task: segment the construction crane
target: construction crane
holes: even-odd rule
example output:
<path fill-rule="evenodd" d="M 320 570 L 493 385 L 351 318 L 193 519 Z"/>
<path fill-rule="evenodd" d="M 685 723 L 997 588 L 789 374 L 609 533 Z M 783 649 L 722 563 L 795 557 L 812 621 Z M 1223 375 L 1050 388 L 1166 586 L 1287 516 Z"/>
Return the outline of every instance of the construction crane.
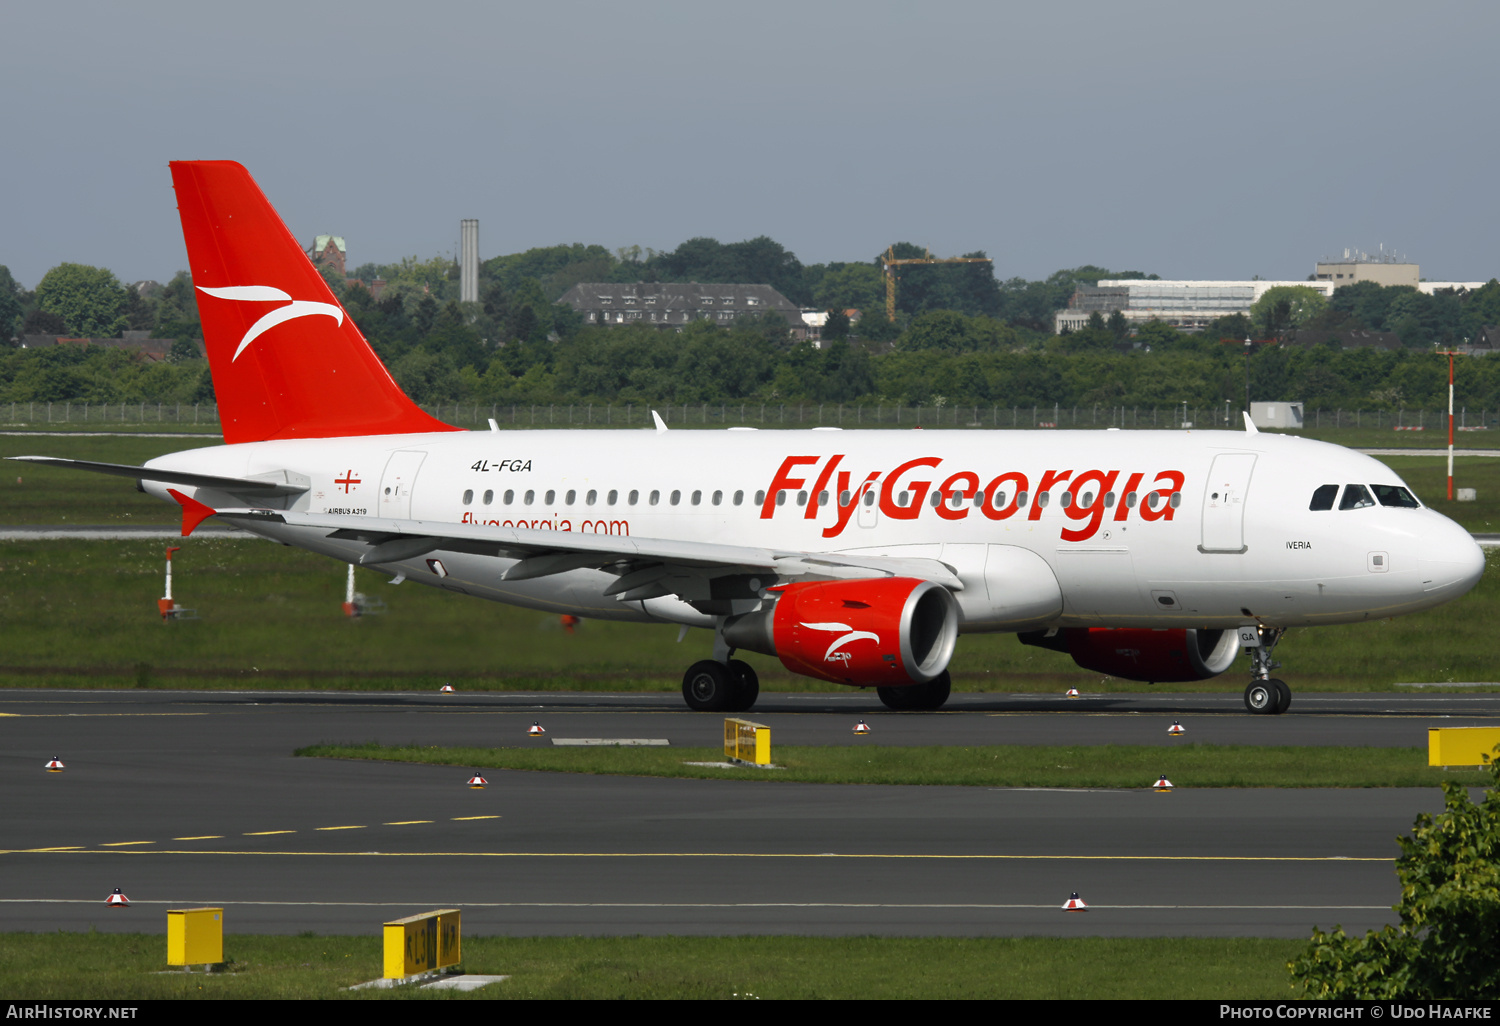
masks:
<path fill-rule="evenodd" d="M 898 276 L 893 268 L 903 265 L 970 263 L 992 263 L 992 259 L 987 257 L 975 258 L 960 257 L 956 258 L 932 258 L 929 248 L 923 258 L 895 258 L 893 246 L 889 246 L 887 252 L 882 258 L 886 283 L 886 315 L 888 320 L 894 322 L 895 318 L 896 283 Z"/>

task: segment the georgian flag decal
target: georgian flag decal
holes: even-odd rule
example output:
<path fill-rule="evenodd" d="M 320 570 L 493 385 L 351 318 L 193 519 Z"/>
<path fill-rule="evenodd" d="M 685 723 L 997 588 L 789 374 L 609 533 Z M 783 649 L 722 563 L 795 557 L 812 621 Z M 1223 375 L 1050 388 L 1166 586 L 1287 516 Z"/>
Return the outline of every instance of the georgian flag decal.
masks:
<path fill-rule="evenodd" d="M 197 286 L 198 290 L 217 298 L 241 302 L 278 302 L 285 301 L 290 304 L 273 310 L 255 322 L 242 338 L 232 358 L 231 363 L 258 337 L 266 331 L 284 322 L 306 316 L 321 315 L 333 317 L 341 326 L 344 312 L 338 305 L 309 301 L 297 301 L 280 289 L 268 286 L 235 286 L 216 288 Z"/>

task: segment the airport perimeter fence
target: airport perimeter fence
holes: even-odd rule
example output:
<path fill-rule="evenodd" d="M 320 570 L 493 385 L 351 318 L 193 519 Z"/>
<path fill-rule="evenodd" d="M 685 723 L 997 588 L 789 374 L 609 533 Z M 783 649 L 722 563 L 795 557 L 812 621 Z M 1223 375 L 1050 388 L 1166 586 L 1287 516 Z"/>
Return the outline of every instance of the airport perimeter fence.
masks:
<path fill-rule="evenodd" d="M 653 410 L 671 427 L 842 428 L 1124 429 L 1241 428 L 1240 409 L 1221 402 L 1203 406 L 1178 405 L 1174 407 L 1033 405 L 1026 406 L 776 403 L 743 403 L 522 405 L 463 403 L 422 404 L 422 409 L 448 424 L 482 429 L 493 419 L 500 428 L 637 428 L 653 426 Z M 219 412 L 216 404 L 66 402 L 0 403 L 0 416 L 6 416 L 4 427 L 35 429 L 53 425 L 78 428 L 132 425 L 184 430 L 217 428 Z M 1304 428 L 1354 428 L 1407 431 L 1446 431 L 1446 409 L 1365 410 L 1317 409 L 1304 411 Z M 1455 425 L 1464 432 L 1500 427 L 1500 410 L 1483 409 L 1471 416 L 1465 407 L 1455 412 Z"/>

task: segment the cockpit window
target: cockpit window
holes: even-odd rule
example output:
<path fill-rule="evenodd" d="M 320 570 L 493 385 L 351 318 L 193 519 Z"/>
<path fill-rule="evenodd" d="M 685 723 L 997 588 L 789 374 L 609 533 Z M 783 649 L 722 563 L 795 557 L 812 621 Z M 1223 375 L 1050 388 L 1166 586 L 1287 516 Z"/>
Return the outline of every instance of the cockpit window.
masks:
<path fill-rule="evenodd" d="M 1347 484 L 1339 505 L 1339 510 L 1349 510 L 1376 506 L 1375 500 L 1371 496 L 1368 490 L 1364 485 L 1356 484 Z"/>
<path fill-rule="evenodd" d="M 1313 511 L 1324 511 L 1331 510 L 1338 495 L 1339 486 L 1335 484 L 1326 484 L 1317 488 L 1313 494 L 1309 509 Z"/>
<path fill-rule="evenodd" d="M 1414 496 L 1404 487 L 1388 485 L 1372 485 L 1371 487 L 1381 505 L 1386 507 L 1405 508 L 1419 508 L 1420 504 Z"/>

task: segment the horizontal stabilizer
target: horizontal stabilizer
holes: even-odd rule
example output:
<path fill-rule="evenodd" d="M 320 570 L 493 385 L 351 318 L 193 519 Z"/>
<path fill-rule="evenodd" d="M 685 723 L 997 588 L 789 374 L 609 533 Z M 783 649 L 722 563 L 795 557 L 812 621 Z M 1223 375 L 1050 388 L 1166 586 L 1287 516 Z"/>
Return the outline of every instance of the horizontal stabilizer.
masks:
<path fill-rule="evenodd" d="M 8 459 L 64 468 L 88 471 L 138 480 L 146 480 L 168 484 L 210 488 L 246 496 L 269 497 L 301 494 L 309 489 L 310 485 L 286 480 L 284 474 L 282 481 L 251 480 L 144 467 L 41 456 L 15 456 Z"/>

